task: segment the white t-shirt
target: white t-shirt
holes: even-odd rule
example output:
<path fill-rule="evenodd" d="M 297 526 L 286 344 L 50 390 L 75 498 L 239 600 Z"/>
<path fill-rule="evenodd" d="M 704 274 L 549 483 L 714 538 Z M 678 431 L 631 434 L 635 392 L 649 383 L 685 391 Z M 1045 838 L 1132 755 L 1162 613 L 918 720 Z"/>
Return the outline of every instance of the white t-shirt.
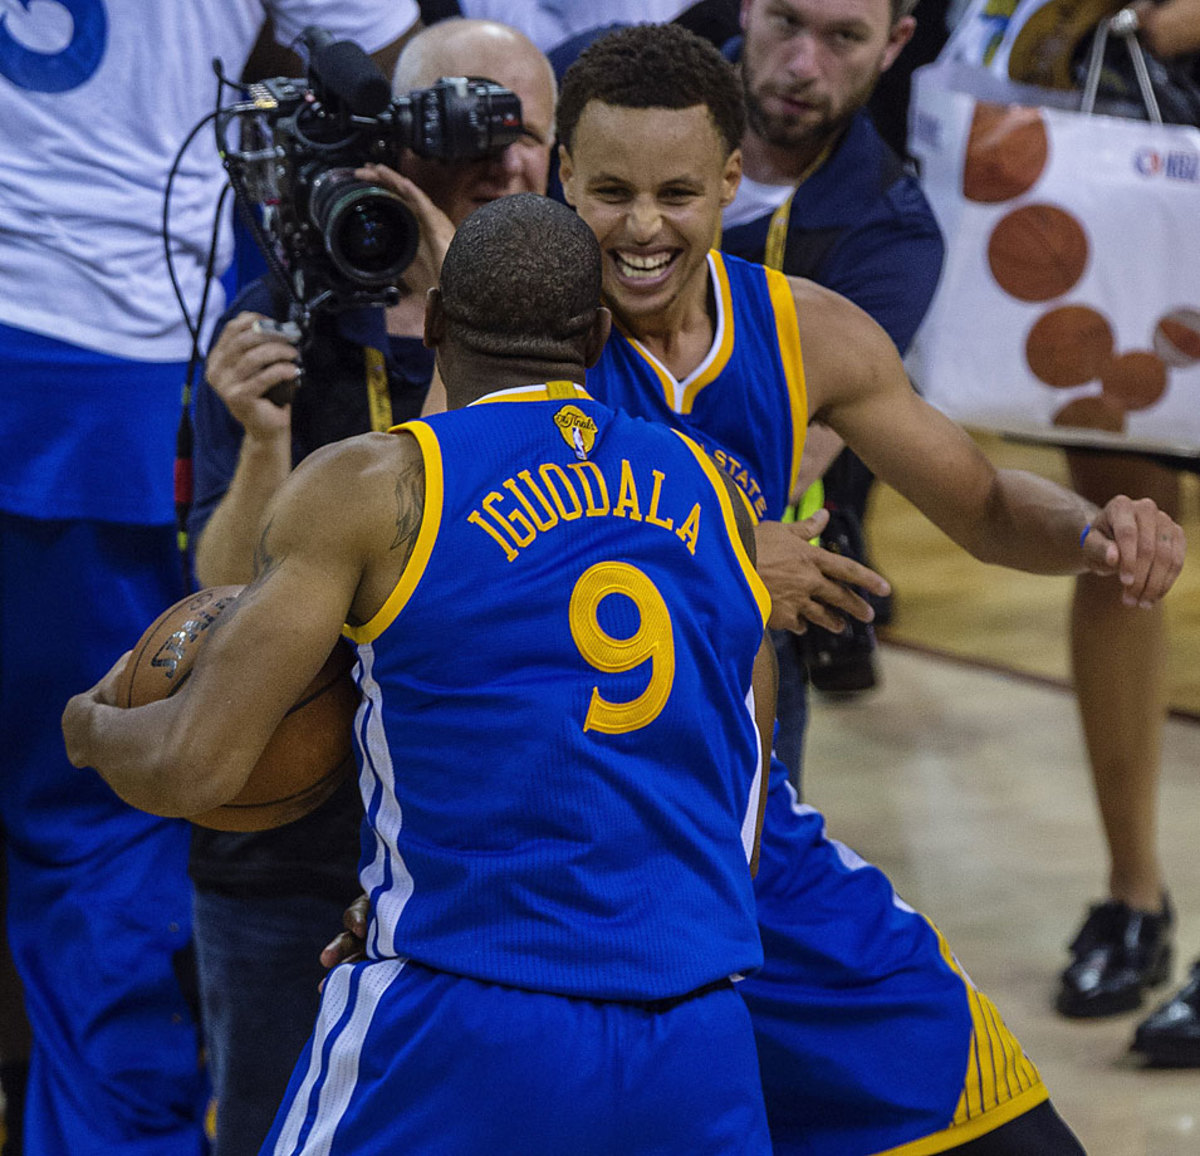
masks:
<path fill-rule="evenodd" d="M 544 52 L 548 52 L 569 38 L 600 26 L 612 23 L 667 23 L 693 4 L 694 0 L 595 0 L 591 4 L 578 0 L 459 0 L 459 6 L 464 16 L 501 22 L 516 28 L 523 33 Z"/>
<path fill-rule="evenodd" d="M 65 3 L 43 0 L 28 7 L 6 4 L 0 28 L 0 322 L 115 355 L 139 360 L 170 361 L 186 359 L 191 344 L 169 281 L 160 233 L 165 185 L 173 158 L 192 127 L 214 107 L 217 85 L 211 61 L 220 56 L 227 76 L 239 77 L 264 19 L 264 0 L 76 0 L 74 20 Z M 186 153 L 173 186 L 170 223 L 176 270 L 193 318 L 198 309 L 217 200 L 225 180 L 211 126 L 204 127 Z M 395 40 L 418 19 L 416 0 L 265 0 L 280 43 L 290 44 L 307 25 L 318 24 L 372 52 Z M 228 228 L 223 230 L 217 271 L 228 263 L 231 242 Z M 219 286 L 214 286 L 209 315 L 214 319 L 223 309 Z"/>
<path fill-rule="evenodd" d="M 731 228 L 773 213 L 787 198 L 795 188 L 795 183 L 781 185 L 761 183 L 743 175 L 733 202 L 723 212 L 723 228 Z"/>

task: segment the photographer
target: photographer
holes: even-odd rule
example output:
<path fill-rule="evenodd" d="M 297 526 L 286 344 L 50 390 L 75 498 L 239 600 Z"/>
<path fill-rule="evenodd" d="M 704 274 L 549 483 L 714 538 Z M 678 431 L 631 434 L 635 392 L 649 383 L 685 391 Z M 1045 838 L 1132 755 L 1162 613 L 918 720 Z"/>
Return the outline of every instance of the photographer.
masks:
<path fill-rule="evenodd" d="M 358 169 L 357 177 L 395 192 L 420 223 L 420 242 L 415 259 L 404 271 L 399 304 L 336 313 L 317 311 L 303 356 L 285 329 L 286 302 L 266 278 L 247 287 L 219 326 L 195 403 L 195 501 L 189 521 L 197 578 L 205 586 L 249 581 L 264 508 L 295 463 L 323 444 L 418 415 L 434 361 L 421 340 L 425 293 L 435 282 L 455 226 L 479 205 L 511 193 L 545 191 L 555 93 L 553 77 L 545 58 L 524 36 L 501 24 L 453 19 L 425 29 L 405 47 L 392 84 L 397 97 L 430 87 L 443 76 L 487 77 L 521 97 L 522 137 L 497 155 L 455 162 L 423 158 L 406 149 L 396 161 L 399 172 L 377 165 Z M 243 835 L 195 828 L 190 863 L 196 898 L 196 935 L 203 1015 L 218 1105 L 215 1156 L 258 1152 L 316 1016 L 321 969 L 318 953 L 358 889 L 356 852 L 363 811 L 355 782 L 349 782 L 312 815 L 277 830 Z M 291 403 L 279 407 L 264 395 L 295 382 L 302 358 L 304 375 Z"/>

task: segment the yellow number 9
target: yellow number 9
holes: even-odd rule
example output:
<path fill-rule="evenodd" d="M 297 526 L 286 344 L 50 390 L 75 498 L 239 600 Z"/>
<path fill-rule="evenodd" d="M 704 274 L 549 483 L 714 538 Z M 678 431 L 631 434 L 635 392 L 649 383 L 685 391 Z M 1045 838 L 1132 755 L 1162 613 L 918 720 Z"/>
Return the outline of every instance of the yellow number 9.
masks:
<path fill-rule="evenodd" d="M 649 659 L 652 669 L 647 687 L 635 700 L 611 703 L 594 687 L 583 729 L 613 734 L 625 733 L 646 726 L 660 714 L 671 693 L 675 670 L 675 658 L 671 617 L 665 601 L 651 580 L 641 571 L 626 563 L 610 561 L 594 564 L 579 579 L 570 598 L 569 618 L 572 635 L 582 657 L 593 667 L 607 673 L 628 672 Z M 601 601 L 612 593 L 628 596 L 639 612 L 639 626 L 633 635 L 625 639 L 613 638 L 600 626 L 597 615 Z"/>

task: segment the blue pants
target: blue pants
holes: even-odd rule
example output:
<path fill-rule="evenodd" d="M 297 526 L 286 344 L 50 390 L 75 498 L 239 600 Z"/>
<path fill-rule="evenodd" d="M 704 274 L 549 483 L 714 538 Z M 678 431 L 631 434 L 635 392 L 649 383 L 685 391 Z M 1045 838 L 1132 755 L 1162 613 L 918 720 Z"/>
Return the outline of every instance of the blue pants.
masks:
<path fill-rule="evenodd" d="M 339 928 L 346 902 L 302 895 L 235 897 L 198 887 L 195 893 L 195 939 L 206 1047 L 217 1102 L 215 1156 L 251 1156 L 259 1151 L 286 1091 L 294 1067 L 312 1031 L 320 1003 L 319 984 L 326 974 L 318 954 Z"/>
<path fill-rule="evenodd" d="M 667 1156 L 766 1156 L 770 1153 L 753 1039 L 745 1006 L 728 987 L 659 1010 L 524 991 L 439 973 L 399 959 L 337 967 L 327 983 L 314 1037 L 302 1057 L 264 1151 L 282 1156 L 437 1152 L 438 1156 Z"/>
<path fill-rule="evenodd" d="M 772 766 L 755 892 L 765 965 L 737 986 L 754 1024 L 774 1156 L 867 1156 L 921 1140 L 920 1153 L 940 1152 L 989 1131 L 1046 1100 L 1044 1085 L 988 1000 L 971 985 L 933 925 L 897 897 L 884 874 L 826 835 L 823 816 L 799 802 L 778 760 Z"/>
<path fill-rule="evenodd" d="M 68 697 L 94 683 L 158 613 L 183 593 L 171 528 L 36 520 L 0 513 L 0 732 L 3 736 L 0 807 L 8 858 L 8 935 L 23 985 L 35 1042 L 26 1108 L 26 1152 L 78 1156 L 193 1156 L 204 1150 L 201 1122 L 206 1093 L 194 1016 L 180 987 L 191 939 L 191 894 L 186 872 L 188 824 L 148 816 L 125 805 L 92 770 L 75 770 L 65 758 L 59 718 Z"/>

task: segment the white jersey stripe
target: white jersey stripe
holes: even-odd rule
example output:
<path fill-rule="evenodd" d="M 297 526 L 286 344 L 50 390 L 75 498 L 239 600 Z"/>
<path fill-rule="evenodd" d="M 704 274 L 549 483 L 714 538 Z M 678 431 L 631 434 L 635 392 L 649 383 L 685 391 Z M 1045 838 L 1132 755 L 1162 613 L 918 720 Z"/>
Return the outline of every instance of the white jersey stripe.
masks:
<path fill-rule="evenodd" d="M 319 1088 L 314 1124 L 296 1156 L 329 1156 L 338 1127 L 357 1088 L 360 1059 L 368 1033 L 382 998 L 404 968 L 406 960 L 390 959 L 354 967 L 358 983 L 352 986 L 352 1009 L 348 1020 L 338 1016 L 333 1022 L 343 1026 L 331 1033 L 324 1081 Z"/>
<path fill-rule="evenodd" d="M 294 1156 L 308 1112 L 309 1101 L 321 1071 L 325 1040 L 329 1025 L 336 1025 L 340 1020 L 347 1003 L 352 966 L 344 965 L 333 970 L 328 977 L 313 1037 L 308 1069 L 288 1108 L 288 1113 L 274 1149 L 275 1156 Z"/>
<path fill-rule="evenodd" d="M 748 863 L 752 861 L 758 821 L 760 794 L 765 788 L 763 761 L 763 754 L 760 741 L 756 741 L 756 767 L 749 794 L 747 809 L 744 815 L 741 831 L 741 838 Z M 758 734 L 755 718 L 755 701 L 752 687 L 746 694 L 746 706 L 752 722 L 755 726 L 755 734 Z"/>
<path fill-rule="evenodd" d="M 361 668 L 360 689 L 365 701 L 359 717 L 362 721 L 357 733 L 362 753 L 363 783 L 369 783 L 370 792 L 363 790 L 375 839 L 375 852 L 371 862 L 360 872 L 360 880 L 371 901 L 371 926 L 368 937 L 368 953 L 371 958 L 386 959 L 396 956 L 394 933 L 398 921 L 413 891 L 413 880 L 396 848 L 403 817 L 396 795 L 395 772 L 383 723 L 382 690 L 373 675 L 374 649 L 371 643 L 358 646 Z"/>

